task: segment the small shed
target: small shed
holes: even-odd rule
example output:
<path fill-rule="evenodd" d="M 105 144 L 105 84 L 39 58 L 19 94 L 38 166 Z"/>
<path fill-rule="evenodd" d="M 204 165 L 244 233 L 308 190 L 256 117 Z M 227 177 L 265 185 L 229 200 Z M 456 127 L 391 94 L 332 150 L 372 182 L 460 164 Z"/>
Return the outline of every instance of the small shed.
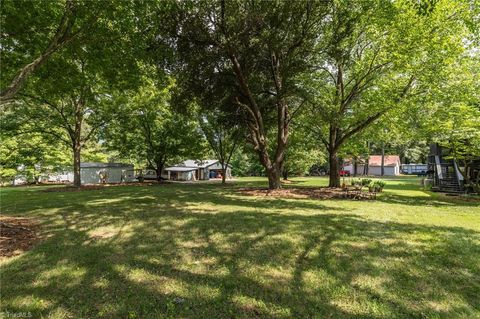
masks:
<path fill-rule="evenodd" d="M 81 184 L 119 183 L 126 182 L 130 182 L 134 181 L 134 166 L 131 164 L 115 163 L 84 162 L 86 163 L 81 163 L 80 168 Z"/>

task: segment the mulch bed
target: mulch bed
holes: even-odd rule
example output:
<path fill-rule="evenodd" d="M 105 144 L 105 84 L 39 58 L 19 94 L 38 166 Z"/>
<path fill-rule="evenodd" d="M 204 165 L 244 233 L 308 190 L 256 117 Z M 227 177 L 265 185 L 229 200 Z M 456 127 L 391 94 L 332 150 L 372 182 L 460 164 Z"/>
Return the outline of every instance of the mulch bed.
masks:
<path fill-rule="evenodd" d="M 299 188 L 290 187 L 276 190 L 271 190 L 264 188 L 240 188 L 239 191 L 242 195 L 255 196 L 269 196 L 279 198 L 315 199 L 353 199 L 362 200 L 375 198 L 374 194 L 364 191 L 361 192 L 350 189 L 348 191 L 341 188 L 330 188 L 326 187 L 310 188 Z"/>
<path fill-rule="evenodd" d="M 82 186 L 78 188 L 76 187 L 68 186 L 58 187 L 54 187 L 40 190 L 43 192 L 73 192 L 89 190 L 97 190 L 102 189 L 106 186 L 90 185 L 86 185 L 88 186 Z"/>
<path fill-rule="evenodd" d="M 76 187 L 68 185 L 69 186 L 52 187 L 40 190 L 43 192 L 73 192 L 93 190 L 98 190 L 103 189 L 108 187 L 131 186 L 151 186 L 168 184 L 170 181 L 164 181 L 160 182 L 154 181 L 149 181 L 147 182 L 140 182 L 118 183 L 112 183 L 89 185 L 83 185 L 80 187 Z"/>
<path fill-rule="evenodd" d="M 30 249 L 38 240 L 37 232 L 39 228 L 38 224 L 32 219 L 12 217 L 0 217 L 0 258 L 16 256 Z"/>

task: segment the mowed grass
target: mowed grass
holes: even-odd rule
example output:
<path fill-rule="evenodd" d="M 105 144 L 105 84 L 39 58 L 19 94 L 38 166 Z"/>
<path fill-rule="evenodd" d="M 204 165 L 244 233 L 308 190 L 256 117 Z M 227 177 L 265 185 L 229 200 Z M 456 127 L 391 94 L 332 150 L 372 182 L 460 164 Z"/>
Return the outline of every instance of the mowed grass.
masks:
<path fill-rule="evenodd" d="M 32 317 L 57 318 L 480 318 L 480 201 L 466 201 L 421 190 L 418 178 L 389 179 L 384 193 L 375 201 L 283 199 L 241 196 L 235 188 L 250 186 L 266 186 L 266 179 L 250 177 L 225 186 L 209 183 L 150 186 L 124 186 L 78 192 L 42 192 L 42 187 L 1 188 L 1 212 L 5 215 L 35 218 L 42 226 L 43 241 L 30 251 L 1 263 L 1 310 L 9 313 L 30 312 Z M 296 178 L 290 187 L 327 185 L 326 178 Z"/>

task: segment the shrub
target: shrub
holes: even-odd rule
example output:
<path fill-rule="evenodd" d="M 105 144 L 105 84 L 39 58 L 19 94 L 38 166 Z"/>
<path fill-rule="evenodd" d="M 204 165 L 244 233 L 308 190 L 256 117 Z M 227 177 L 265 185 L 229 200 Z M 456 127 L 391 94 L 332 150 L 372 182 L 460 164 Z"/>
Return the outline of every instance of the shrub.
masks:
<path fill-rule="evenodd" d="M 382 192 L 385 185 L 386 185 L 385 181 L 381 180 L 377 180 L 373 181 L 371 180 L 368 185 L 369 191 L 372 192 Z"/>
<path fill-rule="evenodd" d="M 379 180 L 375 181 L 375 187 L 377 192 L 382 192 L 386 184 L 386 182 L 382 180 Z"/>
<path fill-rule="evenodd" d="M 354 186 L 362 186 L 362 180 L 357 178 L 358 179 L 352 179 L 351 181 L 351 185 Z"/>
<path fill-rule="evenodd" d="M 373 180 L 368 178 L 365 178 L 361 179 L 361 185 L 364 186 L 368 186 L 372 181 Z"/>

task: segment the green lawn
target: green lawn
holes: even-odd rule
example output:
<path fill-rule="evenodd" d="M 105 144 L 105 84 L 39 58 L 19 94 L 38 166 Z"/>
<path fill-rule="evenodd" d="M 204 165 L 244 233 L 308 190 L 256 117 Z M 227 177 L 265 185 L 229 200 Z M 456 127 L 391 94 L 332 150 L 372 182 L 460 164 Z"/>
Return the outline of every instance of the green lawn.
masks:
<path fill-rule="evenodd" d="M 11 312 L 30 312 L 34 318 L 180 318 L 480 318 L 480 202 L 455 199 L 421 190 L 417 178 L 389 179 L 385 192 L 375 201 L 281 199 L 243 196 L 234 191 L 236 187 L 267 185 L 264 179 L 250 177 L 225 186 L 209 183 L 150 186 L 125 186 L 78 192 L 42 192 L 40 187 L 1 188 L 2 214 L 36 218 L 42 225 L 43 242 L 30 251 L 1 263 L 1 310 Z M 322 178 L 297 178 L 293 186 L 325 185 L 327 181 Z"/>

